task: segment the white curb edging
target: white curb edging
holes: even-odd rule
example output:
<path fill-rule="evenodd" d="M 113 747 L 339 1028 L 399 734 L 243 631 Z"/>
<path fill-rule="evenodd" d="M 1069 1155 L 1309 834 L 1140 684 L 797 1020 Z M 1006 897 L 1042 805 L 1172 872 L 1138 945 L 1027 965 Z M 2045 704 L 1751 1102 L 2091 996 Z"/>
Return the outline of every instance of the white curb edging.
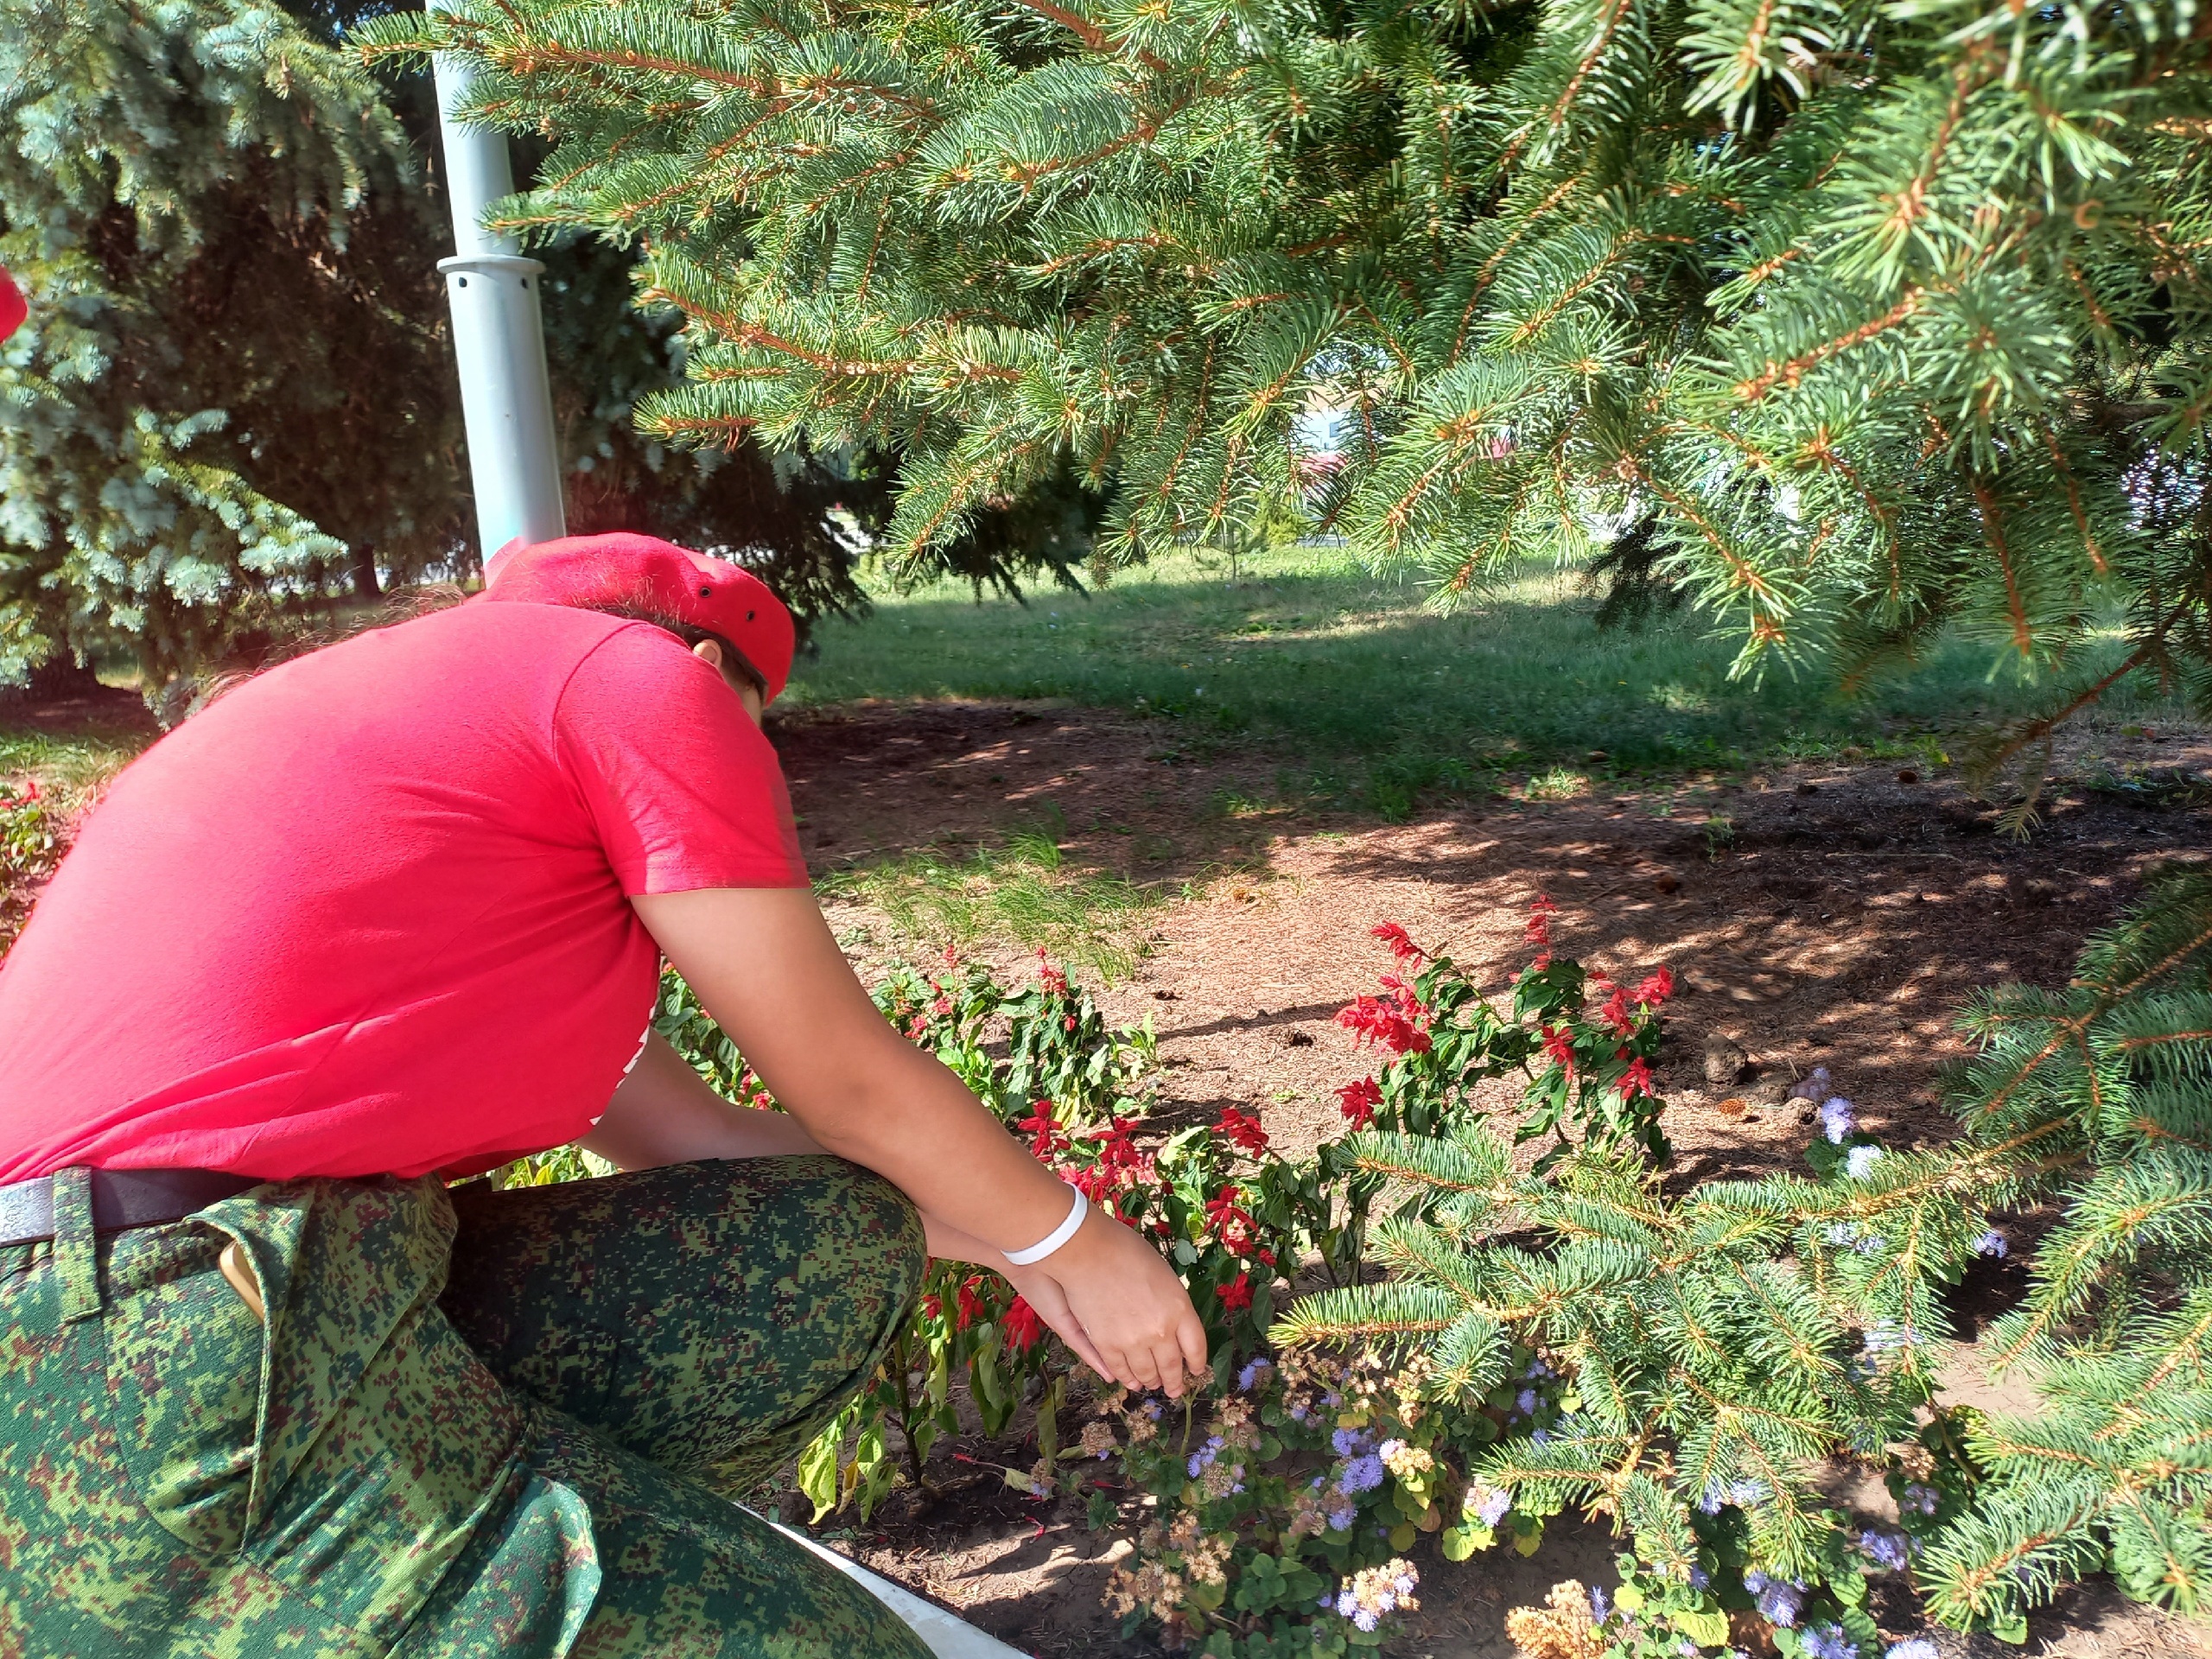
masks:
<path fill-rule="evenodd" d="M 1024 1659 L 1027 1656 L 940 1608 L 798 1531 L 772 1522 L 776 1529 L 858 1582 L 913 1630 L 938 1659 Z"/>

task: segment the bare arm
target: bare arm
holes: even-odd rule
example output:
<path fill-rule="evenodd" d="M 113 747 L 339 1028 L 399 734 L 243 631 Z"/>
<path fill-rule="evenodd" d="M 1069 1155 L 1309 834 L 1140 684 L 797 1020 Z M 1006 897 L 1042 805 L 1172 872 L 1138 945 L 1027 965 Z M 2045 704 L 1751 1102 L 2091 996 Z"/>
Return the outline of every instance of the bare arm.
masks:
<path fill-rule="evenodd" d="M 651 1033 L 636 1065 L 617 1090 L 599 1124 L 580 1144 L 626 1171 L 698 1160 L 785 1156 L 824 1151 L 799 1122 L 787 1114 L 736 1106 L 717 1095 L 664 1038 Z M 968 1262 L 1003 1268 L 1003 1257 L 990 1247 L 925 1213 L 923 1217 L 930 1254 L 940 1259 Z"/>
<path fill-rule="evenodd" d="M 874 1170 L 902 1188 L 931 1222 L 997 1252 L 1024 1249 L 1054 1230 L 1068 1213 L 1069 1189 L 1029 1156 L 949 1070 L 895 1033 L 874 1007 L 836 945 L 808 892 L 720 889 L 638 897 L 632 902 L 662 949 L 787 1111 L 819 1147 Z M 1085 1361 L 1127 1384 L 1180 1391 L 1185 1369 L 1202 1372 L 1207 1357 L 1203 1330 L 1180 1284 L 1158 1255 L 1122 1224 L 1095 1209 L 1077 1236 L 1039 1268 L 1008 1274 L 1058 1330 L 1063 1318 L 1077 1327 L 1091 1351 Z"/>

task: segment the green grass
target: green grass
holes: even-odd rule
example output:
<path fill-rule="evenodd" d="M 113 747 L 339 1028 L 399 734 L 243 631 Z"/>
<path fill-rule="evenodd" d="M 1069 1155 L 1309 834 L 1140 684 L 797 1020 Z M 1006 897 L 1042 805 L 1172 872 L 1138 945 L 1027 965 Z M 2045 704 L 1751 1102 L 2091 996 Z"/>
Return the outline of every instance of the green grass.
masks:
<path fill-rule="evenodd" d="M 1334 550 L 1294 549 L 1249 558 L 1232 585 L 1224 563 L 1182 555 L 1122 574 L 1092 595 L 1038 589 L 1025 607 L 949 585 L 880 599 L 873 616 L 819 629 L 819 656 L 800 664 L 793 700 L 813 705 L 864 696 L 1052 698 L 1163 717 L 1166 744 L 1265 743 L 1300 760 L 1322 792 L 1340 791 L 1399 817 L 1422 789 L 1478 791 L 1500 775 L 1555 774 L 1544 790 L 1567 788 L 1558 771 L 1675 774 L 1823 756 L 1855 745 L 1873 753 L 1923 753 L 1975 724 L 2039 710 L 2048 692 L 1990 674 L 1989 653 L 1955 641 L 1939 647 L 1912 671 L 1848 698 L 1821 671 L 1772 672 L 1758 685 L 1727 679 L 1733 647 L 1688 615 L 1636 632 L 1598 629 L 1592 600 L 1558 577 L 1525 577 L 1474 613 L 1447 619 L 1427 613 L 1416 588 L 1375 578 Z M 2121 693 L 2110 715 L 2172 720 L 2175 710 Z"/>
<path fill-rule="evenodd" d="M 1133 975 L 1165 894 L 1111 875 L 1064 870 L 1058 839 L 1046 829 L 1018 831 L 1001 848 L 986 847 L 963 857 L 927 849 L 822 878 L 816 886 L 824 898 L 861 901 L 881 912 L 903 940 L 934 950 L 1009 940 L 1047 951 L 1065 963 L 1088 969 L 1109 984 Z"/>
<path fill-rule="evenodd" d="M 43 788 L 66 796 L 82 793 L 99 787 L 142 751 L 145 739 L 124 734 L 98 734 L 58 737 L 33 730 L 0 727 L 0 777 L 30 776 Z"/>

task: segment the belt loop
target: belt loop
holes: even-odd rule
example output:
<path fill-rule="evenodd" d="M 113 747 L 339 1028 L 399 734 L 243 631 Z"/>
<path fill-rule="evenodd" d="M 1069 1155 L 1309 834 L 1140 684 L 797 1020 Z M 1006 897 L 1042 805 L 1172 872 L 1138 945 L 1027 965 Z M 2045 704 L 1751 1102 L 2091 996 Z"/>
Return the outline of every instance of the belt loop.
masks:
<path fill-rule="evenodd" d="M 99 1316 L 102 1308 L 89 1168 L 73 1167 L 58 1171 L 51 1176 L 54 1235 L 53 1251 L 61 1293 L 61 1319 L 66 1324 Z"/>

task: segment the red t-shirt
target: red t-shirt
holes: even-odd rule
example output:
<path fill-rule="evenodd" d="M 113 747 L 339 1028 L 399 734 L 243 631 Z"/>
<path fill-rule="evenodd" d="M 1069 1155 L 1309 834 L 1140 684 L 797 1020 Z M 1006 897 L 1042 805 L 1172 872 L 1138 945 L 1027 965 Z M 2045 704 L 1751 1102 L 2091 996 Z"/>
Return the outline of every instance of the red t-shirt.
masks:
<path fill-rule="evenodd" d="M 162 740 L 124 772 L 92 814 L 0 970 L 0 1183 L 73 1166 L 220 1169 L 266 1178 L 469 1173 L 585 1134 L 639 1051 L 656 992 L 659 954 L 626 895 L 721 887 L 795 887 L 807 884 L 776 755 L 718 673 L 661 628 L 562 606 L 478 601 L 320 651 L 257 677 Z"/>

